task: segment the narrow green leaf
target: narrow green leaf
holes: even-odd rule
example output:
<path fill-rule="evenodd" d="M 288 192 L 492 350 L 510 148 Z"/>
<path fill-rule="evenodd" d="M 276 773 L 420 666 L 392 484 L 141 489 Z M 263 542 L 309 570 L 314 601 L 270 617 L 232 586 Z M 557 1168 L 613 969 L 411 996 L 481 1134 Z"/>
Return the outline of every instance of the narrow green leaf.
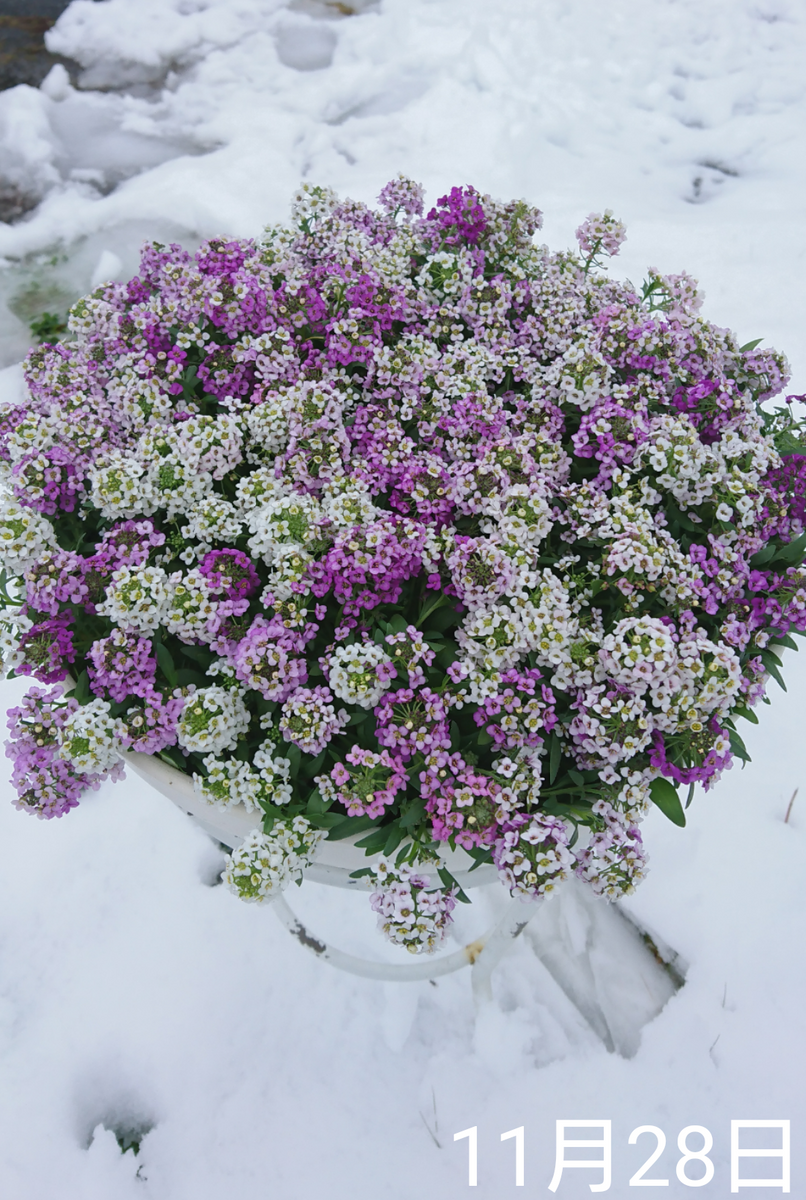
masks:
<path fill-rule="evenodd" d="M 554 731 L 550 736 L 550 752 L 549 783 L 553 784 L 557 776 L 561 759 L 562 747 L 560 739 Z"/>
<path fill-rule="evenodd" d="M 313 827 L 329 831 L 339 822 L 343 819 L 343 815 L 329 812 L 313 812 L 305 811 L 304 815 L 309 822 Z"/>
<path fill-rule="evenodd" d="M 735 730 L 729 729 L 728 732 L 731 749 L 734 755 L 744 762 L 750 762 L 751 758 L 741 737 Z"/>
<path fill-rule="evenodd" d="M 199 663 L 206 669 L 212 662 L 214 657 L 206 647 L 186 645 L 183 645 L 182 651 L 185 656 Z"/>
<path fill-rule="evenodd" d="M 338 834 L 334 839 L 333 832 L 334 829 L 338 829 L 345 821 L 343 814 L 335 813 L 327 811 L 317 813 L 307 814 L 309 820 L 319 828 L 330 830 L 328 837 L 333 840 L 338 840 L 342 837 L 350 835 L 353 831 L 349 828 L 343 833 Z"/>
<path fill-rule="evenodd" d="M 680 827 L 685 827 L 686 823 L 685 814 L 678 793 L 670 781 L 664 778 L 656 778 L 650 786 L 650 796 L 652 801 L 664 814 L 667 818 Z"/>
<path fill-rule="evenodd" d="M 326 757 L 326 749 L 324 749 L 314 759 L 310 759 L 308 755 L 302 760 L 301 771 L 305 778 L 311 779 L 320 773 Z"/>
<path fill-rule="evenodd" d="M 767 563 L 774 557 L 777 548 L 775 543 L 771 542 L 763 547 L 752 556 L 749 560 L 749 565 L 754 569 L 758 569 Z"/>
<path fill-rule="evenodd" d="M 172 657 L 168 648 L 160 642 L 155 645 L 157 661 L 160 669 L 171 687 L 175 687 L 179 686 L 177 674 Z"/>
<path fill-rule="evenodd" d="M 470 901 L 453 876 L 447 868 L 438 868 L 438 873 L 441 881 L 446 889 L 454 888 L 456 892 L 456 898 L 463 903 L 470 903 Z"/>
<path fill-rule="evenodd" d="M 410 807 L 404 812 L 400 818 L 400 824 L 401 828 L 408 830 L 412 829 L 424 819 L 425 815 L 425 802 L 421 800 L 416 803 L 412 803 Z"/>
<path fill-rule="evenodd" d="M 85 668 L 78 676 L 72 695 L 82 705 L 89 700 L 90 696 L 88 674 Z"/>
<path fill-rule="evenodd" d="M 181 668 L 176 673 L 176 682 L 175 686 L 185 687 L 195 683 L 198 687 L 206 686 L 209 682 L 209 678 L 197 671 L 185 668 Z"/>
<path fill-rule="evenodd" d="M 782 689 L 786 692 L 787 688 L 780 670 L 778 662 L 772 654 L 763 652 L 760 656 L 765 669 L 776 681 Z"/>
<path fill-rule="evenodd" d="M 366 854 L 370 855 L 381 852 L 387 840 L 388 832 L 387 827 L 375 828 L 370 834 L 355 843 L 356 847 L 364 849 Z"/>
<path fill-rule="evenodd" d="M 329 840 L 341 840 L 374 827 L 374 820 L 366 816 L 352 817 L 343 817 L 338 821 L 334 821 L 330 828 Z M 329 813 L 324 815 L 336 818 L 338 814 Z"/>
<path fill-rule="evenodd" d="M 775 561 L 784 562 L 788 564 L 793 565 L 800 562 L 806 552 L 806 531 L 804 533 L 784 546 L 775 556 Z"/>
<path fill-rule="evenodd" d="M 387 827 L 389 831 L 388 836 L 383 849 L 383 854 L 386 858 L 393 853 L 398 847 L 402 841 L 405 835 L 396 821 L 391 826 Z"/>
<path fill-rule="evenodd" d="M 739 348 L 739 352 L 743 353 L 751 351 L 757 347 L 764 339 L 762 338 L 758 338 L 754 340 L 747 343 Z"/>
<path fill-rule="evenodd" d="M 310 814 L 320 814 L 326 811 L 327 806 L 318 788 L 315 788 L 309 795 L 307 803 L 307 812 Z"/>

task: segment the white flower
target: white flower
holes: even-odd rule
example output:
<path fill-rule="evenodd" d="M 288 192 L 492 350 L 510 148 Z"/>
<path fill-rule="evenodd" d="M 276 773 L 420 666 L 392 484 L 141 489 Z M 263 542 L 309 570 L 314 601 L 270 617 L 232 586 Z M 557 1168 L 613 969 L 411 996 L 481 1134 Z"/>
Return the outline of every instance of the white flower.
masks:
<path fill-rule="evenodd" d="M 239 513 L 235 505 L 215 493 L 203 496 L 200 500 L 188 513 L 188 524 L 182 527 L 181 532 L 184 537 L 197 539 L 206 544 L 218 542 L 230 545 L 236 541 L 241 535 L 243 528 Z"/>
<path fill-rule="evenodd" d="M 194 569 L 186 573 L 177 572 L 171 575 L 169 580 L 170 594 L 165 607 L 163 621 L 167 629 L 189 645 L 199 640 L 207 642 L 212 639 L 208 627 L 217 610 L 217 605 L 212 595 L 208 579 L 198 570 Z"/>
<path fill-rule="evenodd" d="M 119 762 L 120 746 L 116 736 L 116 724 L 110 713 L 108 704 L 100 698 L 96 698 L 69 715 L 60 731 L 60 751 L 62 756 L 70 761 L 76 772 L 84 774 L 101 774 L 112 769 Z"/>
<path fill-rule="evenodd" d="M 34 565 L 45 551 L 56 547 L 56 539 L 53 527 L 48 520 L 33 509 L 21 506 L 11 498 L 3 497 L 0 503 L 0 561 L 8 574 L 13 576 L 23 574 L 30 566 Z"/>
<path fill-rule="evenodd" d="M 165 509 L 168 518 L 192 512 L 201 500 L 212 488 L 212 476 L 209 472 L 197 471 L 193 464 L 184 460 L 176 453 L 157 458 L 148 467 L 145 482 L 145 493 L 152 505 L 151 512 L 155 509 Z"/>
<path fill-rule="evenodd" d="M 144 484 L 145 467 L 138 458 L 115 451 L 89 470 L 90 496 L 93 505 L 108 519 L 129 518 L 139 515 L 150 515 L 156 509 L 156 503 L 146 490 Z"/>
<path fill-rule="evenodd" d="M 166 618 L 170 593 L 168 578 L 162 568 L 157 566 L 135 567 L 124 566 L 115 571 L 107 588 L 105 600 L 97 606 L 98 613 L 110 617 L 113 622 L 124 628 L 133 628 L 145 634 L 153 634 Z"/>
<path fill-rule="evenodd" d="M 374 708 L 391 685 L 391 672 L 379 679 L 377 668 L 384 664 L 391 664 L 391 660 L 380 646 L 370 642 L 362 645 L 355 644 L 337 647 L 328 658 L 326 673 L 331 689 L 336 696 L 348 703 L 354 703 L 366 709 Z"/>
<path fill-rule="evenodd" d="M 239 735 L 248 731 L 250 720 L 249 712 L 243 702 L 241 689 L 231 690 L 216 685 L 196 690 L 188 696 L 177 726 L 177 740 L 179 745 L 189 751 L 206 751 L 216 755 L 223 750 L 236 750 Z"/>
<path fill-rule="evenodd" d="M 246 902 L 263 902 L 273 898 L 292 883 L 300 880 L 324 835 L 324 831 L 313 829 L 305 817 L 298 816 L 289 822 L 276 821 L 269 835 L 257 829 L 248 835 L 241 847 L 228 858 L 223 878 L 226 887 Z"/>

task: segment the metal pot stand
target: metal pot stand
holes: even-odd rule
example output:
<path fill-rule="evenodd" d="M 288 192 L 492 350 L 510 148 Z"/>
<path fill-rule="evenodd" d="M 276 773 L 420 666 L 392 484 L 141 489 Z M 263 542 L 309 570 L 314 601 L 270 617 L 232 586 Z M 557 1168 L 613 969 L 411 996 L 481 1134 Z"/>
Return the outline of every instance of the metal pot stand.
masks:
<path fill-rule="evenodd" d="M 516 898 L 509 902 L 497 922 L 477 939 L 450 953 L 397 964 L 365 959 L 342 951 L 310 931 L 293 911 L 283 893 L 269 903 L 274 913 L 301 945 L 320 960 L 357 976 L 385 981 L 408 982 L 432 980 L 469 966 L 473 993 L 478 1004 L 493 1000 L 492 973 L 524 933 L 540 962 L 608 1050 L 630 1057 L 638 1048 L 641 1027 L 656 1016 L 684 982 L 685 966 L 677 955 L 628 916 L 619 905 L 598 900 L 586 885 L 569 879 L 549 898 L 536 902 Z M 248 814 L 242 805 L 222 810 L 212 807 L 195 792 L 191 779 L 154 757 L 130 751 L 124 758 L 131 769 L 190 816 L 204 831 L 224 845 L 235 849 L 260 822 L 258 814 Z M 304 874 L 305 880 L 355 891 L 371 890 L 365 878 L 353 878 L 350 873 L 367 863 L 366 856 L 347 839 L 337 842 L 324 841 Z M 489 864 L 469 871 L 469 856 L 460 850 L 445 853 L 446 864 L 464 891 L 498 881 L 497 870 Z"/>

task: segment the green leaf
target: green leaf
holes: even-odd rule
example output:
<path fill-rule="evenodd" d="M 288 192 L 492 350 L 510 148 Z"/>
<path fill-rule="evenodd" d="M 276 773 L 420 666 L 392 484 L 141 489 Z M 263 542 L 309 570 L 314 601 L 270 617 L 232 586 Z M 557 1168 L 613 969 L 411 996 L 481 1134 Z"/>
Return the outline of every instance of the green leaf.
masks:
<path fill-rule="evenodd" d="M 348 724 L 350 726 L 355 726 L 361 724 L 369 718 L 370 714 L 369 710 L 358 713 L 353 713 L 350 717 Z"/>
<path fill-rule="evenodd" d="M 400 817 L 400 827 L 406 830 L 410 830 L 420 823 L 425 817 L 425 802 L 421 800 L 417 802 L 412 803 Z"/>
<path fill-rule="evenodd" d="M 185 668 L 181 668 L 176 673 L 176 686 L 185 687 L 191 684 L 195 684 L 200 687 L 209 684 L 209 678 L 197 671 Z"/>
<path fill-rule="evenodd" d="M 757 725 L 759 721 L 758 717 L 752 709 L 746 708 L 734 708 L 732 715 L 746 720 L 753 724 Z"/>
<path fill-rule="evenodd" d="M 785 545 L 775 556 L 775 561 L 784 562 L 791 565 L 798 563 L 802 560 L 806 551 L 806 531 L 797 538 Z"/>
<path fill-rule="evenodd" d="M 159 752 L 158 757 L 164 761 L 169 765 L 184 773 L 185 769 L 185 759 L 181 752 L 178 748 L 167 748 Z"/>
<path fill-rule="evenodd" d="M 556 733 L 552 731 L 550 738 L 550 756 L 549 779 L 550 784 L 553 784 L 557 776 L 561 760 L 562 746 L 561 742 Z"/>
<path fill-rule="evenodd" d="M 366 854 L 370 855 L 381 852 L 386 843 L 388 835 L 388 827 L 380 827 L 375 829 L 369 834 L 355 843 L 356 847 L 364 849 Z"/>
<path fill-rule="evenodd" d="M 327 805 L 318 788 L 315 788 L 309 795 L 307 803 L 307 812 L 310 814 L 320 814 L 326 811 Z"/>
<path fill-rule="evenodd" d="M 301 760 L 301 752 L 298 746 L 292 742 L 288 744 L 286 756 L 290 765 L 290 775 L 292 779 L 296 778 L 299 771 Z"/>
<path fill-rule="evenodd" d="M 650 786 L 650 796 L 652 801 L 664 814 L 670 820 L 679 827 L 685 827 L 686 823 L 685 814 L 678 793 L 670 781 L 664 778 L 656 778 Z"/>
<path fill-rule="evenodd" d="M 199 663 L 206 669 L 212 662 L 214 657 L 206 647 L 187 645 L 183 645 L 182 650 L 185 656 Z"/>
<path fill-rule="evenodd" d="M 751 351 L 757 347 L 764 339 L 762 338 L 758 338 L 754 340 L 747 343 L 739 348 L 739 352 L 743 353 Z"/>
<path fill-rule="evenodd" d="M 458 649 L 455 644 L 451 642 L 438 652 L 435 657 L 435 661 L 439 667 L 445 671 L 458 659 Z M 429 640 L 435 640 L 434 634 L 429 631 Z"/>
<path fill-rule="evenodd" d="M 753 569 L 757 569 L 769 562 L 776 553 L 776 544 L 772 541 L 755 553 L 749 560 L 749 564 Z"/>
<path fill-rule="evenodd" d="M 570 768 L 568 773 L 573 782 L 580 786 L 584 786 L 585 782 L 584 776 L 579 772 Z"/>
<path fill-rule="evenodd" d="M 463 903 L 470 903 L 469 899 L 459 885 L 448 869 L 439 867 L 438 870 L 439 877 L 446 889 L 454 888 L 456 891 L 456 898 Z"/>
<path fill-rule="evenodd" d="M 319 774 L 324 764 L 327 753 L 327 749 L 323 749 L 313 760 L 307 756 L 303 759 L 301 769 L 303 776 L 310 779 Z"/>
<path fill-rule="evenodd" d="M 342 817 L 330 827 L 329 840 L 342 840 L 375 826 L 375 820 L 365 815 L 357 817 Z M 325 814 L 336 818 L 339 814 Z"/>
<path fill-rule="evenodd" d="M 771 646 L 780 646 L 797 651 L 799 650 L 797 643 L 788 635 L 783 635 L 772 640 L 767 644 Z"/>
<path fill-rule="evenodd" d="M 171 687 L 175 687 L 179 686 L 177 674 L 172 657 L 168 648 L 160 642 L 155 645 L 157 661 L 160 669 Z"/>
<path fill-rule="evenodd" d="M 88 674 L 85 668 L 78 676 L 72 695 L 82 705 L 88 701 L 90 697 Z"/>
<path fill-rule="evenodd" d="M 728 731 L 730 744 L 733 754 L 744 762 L 750 762 L 751 758 L 741 737 L 735 730 L 729 729 Z"/>
<path fill-rule="evenodd" d="M 762 651 L 760 656 L 765 669 L 776 681 L 782 689 L 786 692 L 787 688 L 780 670 L 778 662 L 774 655 L 767 651 Z"/>
<path fill-rule="evenodd" d="M 405 837 L 405 833 L 402 831 L 398 822 L 394 822 L 391 826 L 385 827 L 389 831 L 388 836 L 383 849 L 383 854 L 386 858 L 393 853 L 398 847 Z"/>
<path fill-rule="evenodd" d="M 444 608 L 435 612 L 429 617 L 429 636 L 434 636 L 430 632 L 433 629 L 441 632 L 460 622 L 461 616 L 456 612 L 454 608 Z"/>
<path fill-rule="evenodd" d="M 461 733 L 458 725 L 454 720 L 450 724 L 450 748 L 452 752 L 456 752 L 460 748 L 461 742 Z"/>
<path fill-rule="evenodd" d="M 389 631 L 393 633 L 398 632 L 402 632 L 407 629 L 409 622 L 400 614 L 394 614 L 391 618 L 388 624 Z"/>
<path fill-rule="evenodd" d="M 330 829 L 329 838 L 332 838 L 332 830 L 337 828 L 341 824 L 344 819 L 342 812 L 306 812 L 306 816 L 311 824 L 319 829 Z"/>

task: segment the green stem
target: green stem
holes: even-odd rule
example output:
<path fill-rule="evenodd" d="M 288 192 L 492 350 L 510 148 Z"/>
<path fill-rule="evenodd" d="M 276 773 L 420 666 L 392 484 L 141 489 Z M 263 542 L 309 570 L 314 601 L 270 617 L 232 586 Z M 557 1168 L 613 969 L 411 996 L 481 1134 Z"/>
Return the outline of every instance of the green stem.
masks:
<path fill-rule="evenodd" d="M 450 598 L 443 593 L 432 604 L 423 611 L 421 613 L 416 623 L 416 627 L 420 627 L 427 616 L 428 616 Z"/>

